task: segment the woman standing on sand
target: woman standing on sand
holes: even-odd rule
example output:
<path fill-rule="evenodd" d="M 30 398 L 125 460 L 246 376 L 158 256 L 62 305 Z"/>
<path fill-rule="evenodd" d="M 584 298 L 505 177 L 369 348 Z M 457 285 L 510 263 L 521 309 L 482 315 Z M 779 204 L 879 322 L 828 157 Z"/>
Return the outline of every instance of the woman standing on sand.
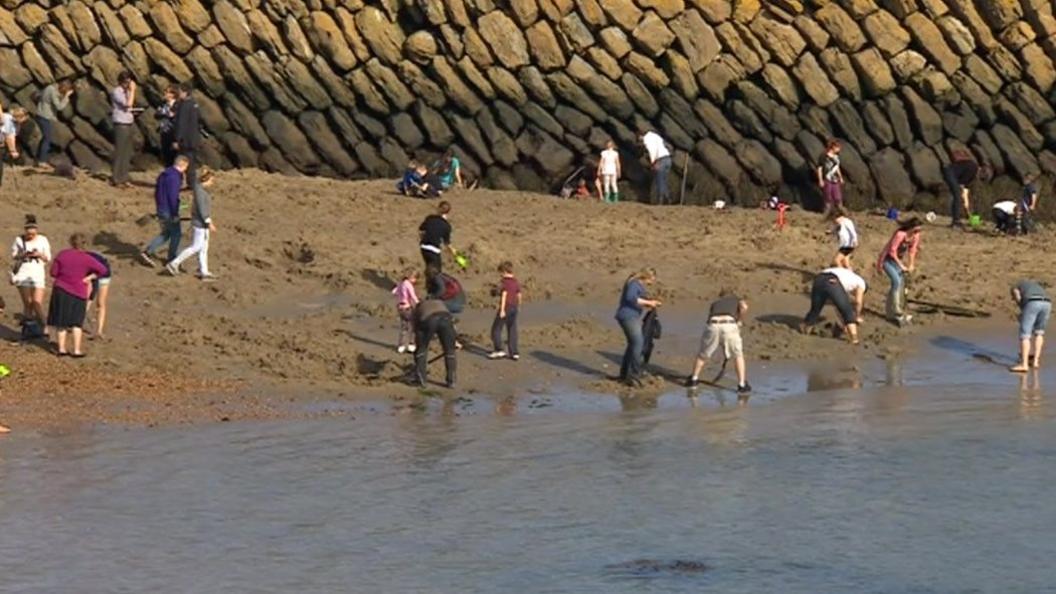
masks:
<path fill-rule="evenodd" d="M 40 233 L 35 215 L 30 214 L 25 216 L 24 233 L 16 238 L 12 246 L 12 258 L 13 262 L 11 283 L 17 287 L 23 304 L 23 322 L 33 320 L 42 323 L 45 316 L 43 305 L 46 283 L 46 268 L 52 257 L 49 240 Z"/>
<path fill-rule="evenodd" d="M 106 269 L 106 273 L 99 275 L 91 283 L 92 287 L 88 302 L 88 310 L 94 302 L 97 308 L 96 321 L 96 330 L 93 338 L 103 339 L 108 310 L 108 297 L 112 276 L 112 270 L 109 262 L 103 255 L 93 251 L 88 254 Z"/>
<path fill-rule="evenodd" d="M 891 284 L 887 297 L 885 312 L 888 319 L 902 326 L 911 321 L 912 316 L 905 314 L 905 275 L 914 271 L 921 238 L 922 224 L 918 218 L 914 217 L 901 223 L 879 256 L 877 263 L 877 269 L 889 277 Z"/>
<path fill-rule="evenodd" d="M 642 317 L 645 309 L 655 309 L 661 305 L 661 300 L 647 299 L 647 287 L 653 285 L 656 279 L 655 269 L 646 268 L 628 278 L 623 287 L 617 311 L 615 317 L 624 333 L 627 341 L 627 346 L 621 364 L 619 380 L 632 387 L 641 387 L 642 350 L 644 343 L 642 328 Z"/>
<path fill-rule="evenodd" d="M 70 238 L 70 248 L 64 250 L 58 254 L 52 263 L 51 272 L 54 283 L 49 309 L 47 324 L 56 329 L 57 356 L 69 356 L 80 358 L 85 356 L 81 348 L 82 338 L 82 328 L 84 323 L 91 284 L 95 279 L 107 273 L 106 268 L 84 250 L 88 241 L 82 233 L 75 233 Z M 66 351 L 66 341 L 67 333 L 72 330 L 73 337 L 73 353 Z"/>

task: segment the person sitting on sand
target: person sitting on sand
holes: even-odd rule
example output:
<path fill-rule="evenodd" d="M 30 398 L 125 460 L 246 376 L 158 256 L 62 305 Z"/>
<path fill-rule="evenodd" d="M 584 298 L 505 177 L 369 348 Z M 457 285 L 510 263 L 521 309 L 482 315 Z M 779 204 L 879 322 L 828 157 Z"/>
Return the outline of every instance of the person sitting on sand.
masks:
<path fill-rule="evenodd" d="M 800 326 L 801 333 L 810 334 L 819 321 L 821 312 L 825 305 L 830 302 L 836 307 L 849 340 L 854 345 L 859 344 L 858 327 L 862 321 L 862 310 L 864 306 L 864 294 L 866 290 L 866 284 L 863 278 L 849 269 L 840 267 L 832 267 L 824 270 L 815 277 L 811 291 L 811 307 Z"/>
<path fill-rule="evenodd" d="M 905 293 L 906 285 L 905 274 L 915 271 L 917 254 L 920 247 L 922 224 L 918 218 L 914 217 L 901 223 L 879 256 L 877 263 L 877 270 L 886 273 L 891 283 L 885 306 L 886 318 L 902 327 L 912 320 L 912 316 L 905 313 L 906 297 Z"/>
<path fill-rule="evenodd" d="M 438 271 L 442 271 L 442 249 L 446 248 L 454 258 L 458 256 L 457 251 L 451 243 L 452 227 L 448 220 L 451 209 L 450 202 L 442 201 L 438 204 L 437 213 L 427 216 L 419 227 L 420 250 L 426 267 L 435 267 Z"/>
<path fill-rule="evenodd" d="M 586 178 L 581 178 L 578 183 L 575 193 L 575 197 L 580 200 L 589 200 L 591 197 L 591 192 L 587 184 Z"/>
<path fill-rule="evenodd" d="M 444 303 L 437 299 L 428 298 L 416 306 L 414 321 L 416 332 L 415 340 L 417 347 L 415 355 L 414 383 L 423 388 L 426 384 L 428 370 L 429 346 L 434 336 L 438 337 L 443 349 L 446 373 L 445 385 L 449 388 L 453 387 L 456 381 L 457 357 L 456 333 L 452 314 Z"/>
<path fill-rule="evenodd" d="M 106 269 L 105 273 L 97 276 L 92 282 L 92 288 L 89 296 L 87 309 L 90 311 L 92 304 L 96 304 L 96 328 L 93 337 L 99 339 L 103 339 L 107 319 L 108 307 L 108 298 L 112 277 L 112 268 L 107 258 L 98 252 L 90 251 L 89 254 Z"/>
<path fill-rule="evenodd" d="M 834 231 L 838 241 L 838 250 L 834 260 L 834 265 L 843 268 L 852 269 L 851 256 L 859 244 L 859 240 L 855 224 L 850 218 L 846 209 L 841 205 L 835 208 L 832 212 L 835 226 Z"/>
<path fill-rule="evenodd" d="M 1020 309 L 1019 322 L 1020 356 L 1019 363 L 1010 367 L 1010 371 L 1019 373 L 1026 372 L 1032 367 L 1037 369 L 1041 367 L 1040 361 L 1044 344 L 1044 335 L 1052 308 L 1051 299 L 1043 287 L 1035 280 L 1022 280 L 1011 288 L 1011 296 Z"/>
<path fill-rule="evenodd" d="M 160 227 L 160 234 L 151 241 L 140 254 L 140 261 L 144 264 L 151 267 L 155 266 L 156 251 L 168 242 L 168 259 L 171 260 L 177 257 L 182 234 L 180 215 L 180 193 L 184 179 L 184 175 L 191 161 L 185 156 L 181 155 L 176 157 L 173 166 L 165 169 L 157 178 L 155 188 L 156 214 Z"/>
<path fill-rule="evenodd" d="M 88 242 L 82 233 L 74 233 L 70 238 L 70 248 L 61 251 L 55 258 L 51 266 L 51 275 L 54 281 L 48 314 L 47 325 L 56 329 L 56 343 L 58 356 L 85 357 L 82 348 L 82 330 L 86 314 L 88 298 L 92 281 L 108 272 L 106 268 L 84 250 Z M 67 352 L 66 345 L 67 333 L 73 331 L 73 352 Z"/>
<path fill-rule="evenodd" d="M 656 282 L 656 273 L 652 268 L 646 268 L 628 278 L 622 289 L 618 307 L 615 317 L 624 333 L 627 344 L 621 363 L 619 380 L 632 387 L 641 387 L 642 357 L 644 338 L 642 327 L 643 310 L 659 307 L 662 302 L 657 299 L 648 299 L 647 288 Z"/>
<path fill-rule="evenodd" d="M 47 267 L 52 258 L 49 240 L 40 233 L 35 215 L 29 214 L 25 216 L 24 232 L 16 238 L 12 246 L 12 256 L 13 264 L 11 282 L 17 288 L 23 304 L 23 325 L 35 323 L 40 330 L 38 335 L 43 335 L 43 325 L 45 317 L 43 303 L 46 289 Z"/>
<path fill-rule="evenodd" d="M 412 160 L 408 166 L 401 181 L 397 185 L 397 190 L 407 197 L 433 198 L 438 197 L 441 193 L 437 183 L 433 182 L 428 176 L 428 168 L 423 164 L 416 161 Z"/>
<path fill-rule="evenodd" d="M 721 348 L 726 361 L 734 360 L 737 379 L 737 393 L 744 395 L 750 393 L 751 389 L 746 377 L 746 365 L 740 328 L 743 319 L 748 310 L 748 302 L 724 288 L 720 293 L 720 297 L 710 305 L 708 318 L 702 338 L 693 371 L 687 382 L 687 387 L 696 387 L 699 383 L 699 377 L 708 360 Z"/>
<path fill-rule="evenodd" d="M 519 359 L 518 340 L 518 329 L 517 325 L 519 309 L 522 302 L 522 294 L 520 284 L 513 274 L 513 264 L 509 261 L 505 261 L 500 264 L 498 270 L 501 275 L 500 282 L 493 293 L 498 299 L 497 310 L 491 329 L 491 336 L 494 350 L 488 355 L 489 359 L 499 359 L 508 357 L 515 361 Z M 505 325 L 507 333 L 507 350 L 503 350 L 502 330 Z"/>
<path fill-rule="evenodd" d="M 416 349 L 415 342 L 414 309 L 419 303 L 415 288 L 418 278 L 418 272 L 412 269 L 405 272 L 402 279 L 392 291 L 396 301 L 396 305 L 400 323 L 397 345 L 397 352 L 401 354 L 406 352 L 414 353 Z"/>
<path fill-rule="evenodd" d="M 460 160 L 454 155 L 454 150 L 449 148 L 445 152 L 435 169 L 434 173 L 439 184 L 439 189 L 443 190 L 447 190 L 453 187 L 464 188 L 464 181 L 462 175 Z"/>
<path fill-rule="evenodd" d="M 207 189 L 213 185 L 216 177 L 214 171 L 204 165 L 199 171 L 193 190 L 193 204 L 191 222 L 193 231 L 192 244 L 184 250 L 174 259 L 166 265 L 166 270 L 170 275 L 175 276 L 180 273 L 180 265 L 189 258 L 197 254 L 199 267 L 196 277 L 205 282 L 214 281 L 217 277 L 209 271 L 208 254 L 211 235 L 217 230 L 212 218 L 212 198 Z"/>

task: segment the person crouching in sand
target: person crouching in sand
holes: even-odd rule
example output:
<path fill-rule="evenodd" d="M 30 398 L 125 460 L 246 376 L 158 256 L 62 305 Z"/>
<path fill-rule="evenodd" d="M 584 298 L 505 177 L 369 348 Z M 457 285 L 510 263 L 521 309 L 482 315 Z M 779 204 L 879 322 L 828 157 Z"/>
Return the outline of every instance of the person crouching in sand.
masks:
<path fill-rule="evenodd" d="M 746 365 L 740 328 L 744 316 L 748 310 L 748 305 L 745 300 L 724 289 L 720 294 L 720 298 L 710 305 L 708 318 L 692 374 L 687 381 L 687 387 L 696 387 L 699 383 L 699 376 L 707 362 L 721 348 L 726 361 L 734 360 L 737 377 L 737 393 L 743 395 L 750 393 L 751 389 L 746 377 Z"/>
<path fill-rule="evenodd" d="M 640 376 L 642 372 L 644 338 L 642 328 L 643 313 L 645 309 L 654 309 L 662 305 L 660 300 L 647 298 L 647 287 L 656 282 L 655 270 L 646 268 L 628 278 L 622 289 L 618 309 L 615 316 L 627 340 L 627 345 L 621 364 L 619 380 L 632 387 L 642 387 Z"/>
<path fill-rule="evenodd" d="M 79 232 L 70 236 L 70 248 L 61 251 L 54 259 L 51 265 L 51 275 L 54 281 L 48 314 L 47 325 L 56 329 L 56 343 L 58 356 L 69 356 L 80 358 L 85 356 L 82 350 L 82 329 L 86 315 L 88 299 L 92 281 L 107 273 L 107 269 L 83 249 L 88 245 L 85 236 Z M 73 335 L 73 353 L 68 352 L 66 338 L 71 330 Z"/>
<path fill-rule="evenodd" d="M 408 352 L 413 354 L 416 349 L 415 340 L 414 311 L 419 302 L 415 289 L 419 274 L 414 270 L 409 270 L 404 274 L 402 279 L 392 291 L 396 301 L 397 312 L 400 320 L 400 327 L 397 344 L 397 352 L 401 354 Z"/>
<path fill-rule="evenodd" d="M 1041 368 L 1040 360 L 1044 343 L 1044 335 L 1052 308 L 1051 299 L 1045 290 L 1037 281 L 1029 280 L 1022 280 L 1011 288 L 1011 296 L 1020 309 L 1019 320 L 1020 360 L 1018 364 L 1010 367 L 1010 371 L 1018 373 L 1026 372 L 1031 368 Z M 1031 349 L 1033 339 L 1033 352 Z"/>
<path fill-rule="evenodd" d="M 814 279 L 811 292 L 811 307 L 800 327 L 801 332 L 809 334 L 819 321 L 821 312 L 825 305 L 831 301 L 838 312 L 851 344 L 859 345 L 858 327 L 862 320 L 861 314 L 864 303 L 866 284 L 863 278 L 849 269 L 838 267 L 832 267 L 822 271 Z"/>

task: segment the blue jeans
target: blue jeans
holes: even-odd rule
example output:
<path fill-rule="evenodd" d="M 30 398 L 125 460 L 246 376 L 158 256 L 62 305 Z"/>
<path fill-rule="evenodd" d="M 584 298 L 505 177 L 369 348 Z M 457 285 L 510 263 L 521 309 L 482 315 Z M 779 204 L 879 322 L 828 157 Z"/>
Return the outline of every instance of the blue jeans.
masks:
<path fill-rule="evenodd" d="M 894 260 L 887 258 L 883 264 L 883 269 L 889 278 L 891 283 L 887 296 L 885 307 L 885 312 L 888 319 L 896 320 L 902 316 L 904 312 L 905 285 L 904 276 L 904 272 Z"/>
<path fill-rule="evenodd" d="M 1051 313 L 1052 305 L 1050 301 L 1035 300 L 1024 303 L 1021 309 L 1019 322 L 1020 328 L 1020 339 L 1024 340 L 1028 339 L 1032 336 L 1043 336 Z"/>
<path fill-rule="evenodd" d="M 668 179 L 668 175 L 672 165 L 671 157 L 662 157 L 655 162 L 654 167 L 654 185 L 657 198 L 658 204 L 666 204 L 669 198 Z"/>
<path fill-rule="evenodd" d="M 624 320 L 618 320 L 627 340 L 627 346 L 621 363 L 620 380 L 629 380 L 638 379 L 641 373 L 644 339 L 642 331 L 642 321 L 640 317 L 634 317 Z"/>
<path fill-rule="evenodd" d="M 51 120 L 39 116 L 35 118 L 41 133 L 42 137 L 37 150 L 35 158 L 37 165 L 46 164 L 50 155 L 53 129 Z"/>
<path fill-rule="evenodd" d="M 157 250 L 161 248 L 167 240 L 168 244 L 168 261 L 174 260 L 179 252 L 179 246 L 182 236 L 181 222 L 178 215 L 171 218 L 158 217 L 161 231 L 159 235 L 152 240 L 148 245 L 144 251 L 149 255 L 155 255 Z"/>

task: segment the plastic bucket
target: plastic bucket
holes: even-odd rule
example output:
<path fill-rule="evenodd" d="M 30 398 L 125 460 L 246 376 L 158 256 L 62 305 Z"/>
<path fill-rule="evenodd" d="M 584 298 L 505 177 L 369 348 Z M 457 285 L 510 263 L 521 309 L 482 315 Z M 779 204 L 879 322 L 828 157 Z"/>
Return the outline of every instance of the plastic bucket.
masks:
<path fill-rule="evenodd" d="M 893 221 L 897 221 L 900 215 L 900 211 L 896 208 L 892 207 L 887 210 L 887 218 Z"/>
<path fill-rule="evenodd" d="M 969 218 L 969 224 L 972 228 L 976 228 L 982 225 L 982 220 L 980 214 L 972 214 Z"/>

